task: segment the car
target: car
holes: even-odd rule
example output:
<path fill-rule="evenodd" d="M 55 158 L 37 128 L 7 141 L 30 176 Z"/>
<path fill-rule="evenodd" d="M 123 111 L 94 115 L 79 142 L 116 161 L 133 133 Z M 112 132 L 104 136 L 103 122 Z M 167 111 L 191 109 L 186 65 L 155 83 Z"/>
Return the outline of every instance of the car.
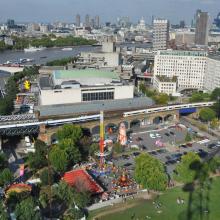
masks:
<path fill-rule="evenodd" d="M 178 162 L 175 160 L 169 160 L 164 163 L 167 165 L 176 164 Z"/>
<path fill-rule="evenodd" d="M 137 136 L 136 141 L 139 141 L 137 142 L 144 140 L 140 137 L 138 137 Z"/>
<path fill-rule="evenodd" d="M 135 157 L 141 154 L 139 153 L 141 152 L 133 152 L 133 156 Z"/>
<path fill-rule="evenodd" d="M 161 135 L 157 133 L 154 135 L 159 138 L 161 137 Z"/>
<path fill-rule="evenodd" d="M 187 145 L 183 144 L 178 147 L 184 148 L 187 148 Z"/>
<path fill-rule="evenodd" d="M 175 135 L 175 133 L 171 131 L 170 132 L 171 135 Z"/>
<path fill-rule="evenodd" d="M 168 151 L 165 149 L 160 149 L 156 152 L 161 153 L 166 153 Z"/>
<path fill-rule="evenodd" d="M 157 138 L 156 137 L 154 134 L 150 133 L 150 137 L 153 139 Z"/>
<path fill-rule="evenodd" d="M 208 152 L 205 151 L 201 149 L 198 149 L 200 150 L 196 153 L 198 154 L 200 158 L 204 158 L 208 156 Z"/>
<path fill-rule="evenodd" d="M 147 150 L 147 147 L 146 146 L 142 144 L 141 146 L 140 144 L 140 148 L 143 150 Z"/>
<path fill-rule="evenodd" d="M 152 151 L 148 153 L 152 155 L 157 155 L 158 154 L 157 151 Z"/>
<path fill-rule="evenodd" d="M 186 144 L 188 147 L 192 147 L 192 143 L 188 143 Z"/>
<path fill-rule="evenodd" d="M 216 144 L 212 143 L 208 145 L 208 148 L 211 149 L 216 149 L 218 146 Z"/>
<path fill-rule="evenodd" d="M 122 159 L 127 160 L 131 157 L 128 155 L 122 155 Z"/>
<path fill-rule="evenodd" d="M 168 138 L 170 135 L 169 133 L 165 133 L 165 134 Z"/>
<path fill-rule="evenodd" d="M 128 167 L 132 165 L 132 163 L 126 163 L 122 166 L 127 167 Z"/>

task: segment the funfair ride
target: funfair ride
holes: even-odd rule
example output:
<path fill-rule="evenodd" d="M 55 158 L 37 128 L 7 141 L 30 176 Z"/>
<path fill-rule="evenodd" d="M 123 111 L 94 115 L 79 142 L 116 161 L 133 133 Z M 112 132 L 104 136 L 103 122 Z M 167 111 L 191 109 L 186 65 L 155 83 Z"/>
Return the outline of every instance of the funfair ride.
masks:
<path fill-rule="evenodd" d="M 101 174 L 105 174 L 107 171 L 105 167 L 105 157 L 109 155 L 109 152 L 105 151 L 105 146 L 104 142 L 105 144 L 104 135 L 104 112 L 102 111 L 100 111 L 100 139 L 99 146 L 100 148 L 98 152 L 96 152 L 96 154 L 99 158 L 99 171 L 97 171 Z"/>

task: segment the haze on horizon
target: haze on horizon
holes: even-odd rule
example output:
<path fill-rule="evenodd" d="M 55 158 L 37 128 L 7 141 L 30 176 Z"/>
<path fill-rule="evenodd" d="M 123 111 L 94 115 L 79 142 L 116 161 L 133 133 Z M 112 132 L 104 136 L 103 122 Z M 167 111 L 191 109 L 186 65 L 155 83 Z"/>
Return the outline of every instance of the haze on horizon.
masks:
<path fill-rule="evenodd" d="M 91 16 L 99 15 L 102 22 L 109 21 L 116 21 L 116 17 L 129 16 L 133 22 L 136 22 L 143 16 L 148 23 L 151 21 L 152 14 L 156 17 L 167 18 L 173 23 L 177 23 L 181 20 L 185 20 L 189 25 L 197 9 L 209 12 L 212 21 L 214 17 L 216 17 L 220 10 L 220 0 L 61 0 L 9 0 L 1 0 L 0 15 L 0 22 L 4 22 L 9 18 L 22 22 L 50 22 L 57 21 L 74 22 L 76 14 L 79 13 L 83 22 L 85 14 L 89 14 Z"/>

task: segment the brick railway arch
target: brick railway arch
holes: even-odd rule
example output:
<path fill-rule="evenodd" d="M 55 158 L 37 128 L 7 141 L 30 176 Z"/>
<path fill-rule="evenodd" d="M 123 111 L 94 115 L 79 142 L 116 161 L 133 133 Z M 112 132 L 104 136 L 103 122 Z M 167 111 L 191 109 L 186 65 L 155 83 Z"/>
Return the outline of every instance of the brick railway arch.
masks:
<path fill-rule="evenodd" d="M 170 122 L 174 120 L 174 115 L 170 114 L 169 114 L 165 116 L 164 119 L 165 122 L 169 121 Z"/>
<path fill-rule="evenodd" d="M 124 123 L 124 124 L 127 130 L 128 128 L 129 130 L 129 122 L 125 121 L 123 121 L 119 123 L 118 126 L 119 128 L 120 126 L 120 124 L 123 123 Z"/>
<path fill-rule="evenodd" d="M 95 135 L 93 134 L 99 134 L 100 132 L 100 126 L 98 125 L 94 127 L 91 129 L 91 134 Z"/>
<path fill-rule="evenodd" d="M 153 124 L 159 124 L 163 122 L 163 117 L 159 116 L 157 116 L 153 118 Z"/>
<path fill-rule="evenodd" d="M 135 119 L 130 122 L 130 126 L 131 130 L 133 128 L 140 128 L 141 126 L 141 121 L 139 119 Z"/>
<path fill-rule="evenodd" d="M 108 123 L 105 127 L 105 132 L 111 134 L 112 133 L 116 133 L 118 130 L 118 125 L 114 123 Z"/>

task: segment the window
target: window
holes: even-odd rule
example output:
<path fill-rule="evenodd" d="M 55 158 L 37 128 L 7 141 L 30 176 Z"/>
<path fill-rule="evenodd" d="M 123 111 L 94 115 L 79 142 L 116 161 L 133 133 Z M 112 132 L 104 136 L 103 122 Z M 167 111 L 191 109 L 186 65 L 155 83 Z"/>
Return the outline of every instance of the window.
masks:
<path fill-rule="evenodd" d="M 114 92 L 96 92 L 94 93 L 83 93 L 82 96 L 82 101 L 87 101 L 102 100 L 113 100 L 114 98 Z"/>

